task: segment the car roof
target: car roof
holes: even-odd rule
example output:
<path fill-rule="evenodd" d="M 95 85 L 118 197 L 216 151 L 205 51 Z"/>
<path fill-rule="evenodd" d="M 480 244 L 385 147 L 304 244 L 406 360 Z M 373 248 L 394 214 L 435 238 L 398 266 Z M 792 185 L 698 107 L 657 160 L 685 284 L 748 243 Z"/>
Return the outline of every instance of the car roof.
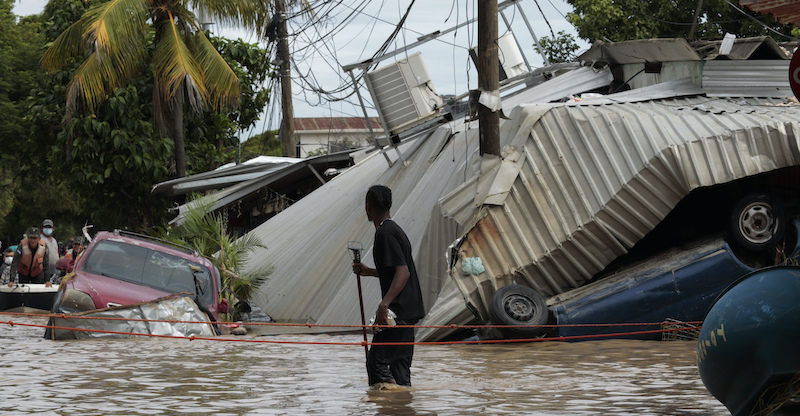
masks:
<path fill-rule="evenodd" d="M 214 268 L 209 260 L 199 254 L 196 250 L 154 237 L 125 231 L 115 230 L 114 232 L 104 231 L 97 232 L 91 244 L 93 247 L 97 241 L 105 240 L 119 242 L 138 246 L 169 254 L 202 264 L 207 267 Z"/>

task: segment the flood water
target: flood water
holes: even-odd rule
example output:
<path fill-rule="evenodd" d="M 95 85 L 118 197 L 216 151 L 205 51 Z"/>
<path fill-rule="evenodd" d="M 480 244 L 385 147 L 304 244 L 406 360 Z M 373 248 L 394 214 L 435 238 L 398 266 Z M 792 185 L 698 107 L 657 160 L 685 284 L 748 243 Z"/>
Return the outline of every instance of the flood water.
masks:
<path fill-rule="evenodd" d="M 412 374 L 413 388 L 409 391 L 367 391 L 363 346 L 297 345 L 166 339 L 55 341 L 42 339 L 43 329 L 4 324 L 0 326 L 0 353 L 2 357 L 0 413 L 4 415 L 298 415 L 315 414 L 338 415 L 643 415 L 725 415 L 730 413 L 703 388 L 695 363 L 695 343 L 687 341 L 660 342 L 619 340 L 572 343 L 553 342 L 525 344 L 437 346 L 416 346 Z M 360 342 L 360 335 L 294 335 L 275 337 L 247 337 L 243 338 L 320 342 Z M 0 320 L 44 324 L 44 318 L 0 316 Z"/>

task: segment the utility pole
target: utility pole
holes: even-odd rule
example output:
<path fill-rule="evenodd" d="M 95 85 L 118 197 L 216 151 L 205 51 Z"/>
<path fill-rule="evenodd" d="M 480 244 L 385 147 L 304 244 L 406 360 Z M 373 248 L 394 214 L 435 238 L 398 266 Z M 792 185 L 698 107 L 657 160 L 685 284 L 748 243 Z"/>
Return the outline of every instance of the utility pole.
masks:
<path fill-rule="evenodd" d="M 498 7 L 497 0 L 478 0 L 478 86 L 481 94 L 499 94 L 499 62 L 497 41 L 498 37 Z M 481 104 L 478 104 L 479 131 L 480 143 L 480 154 L 490 154 L 500 156 L 499 131 L 499 113 Z"/>
<path fill-rule="evenodd" d="M 280 20 L 277 32 L 278 39 L 277 50 L 277 57 L 280 62 L 279 69 L 281 80 L 281 91 L 282 119 L 280 131 L 283 148 L 283 155 L 286 157 L 296 157 L 296 152 L 293 110 L 291 87 L 291 66 L 290 53 L 288 43 L 288 32 L 286 22 L 286 17 L 285 0 L 275 0 L 275 11 Z"/>

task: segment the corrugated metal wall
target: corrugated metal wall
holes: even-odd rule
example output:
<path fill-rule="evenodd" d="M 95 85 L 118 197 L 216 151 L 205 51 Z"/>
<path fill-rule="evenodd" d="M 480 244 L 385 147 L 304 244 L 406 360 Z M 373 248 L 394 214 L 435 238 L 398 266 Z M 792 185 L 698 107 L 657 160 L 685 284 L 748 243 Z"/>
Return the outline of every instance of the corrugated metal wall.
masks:
<path fill-rule="evenodd" d="M 400 148 L 406 162 L 400 161 L 393 150 L 387 153 L 395 163 L 390 168 L 383 156 L 376 154 L 345 172 L 252 231 L 269 247 L 252 255 L 247 264 L 249 270 L 272 265 L 274 270 L 268 281 L 259 289 L 260 294 L 255 303 L 277 321 L 330 324 L 360 324 L 358 294 L 356 280 L 350 266 L 351 261 L 346 247 L 349 240 L 361 241 L 366 250 L 363 254 L 364 262 L 372 265 L 372 246 L 375 229 L 367 220 L 364 210 L 364 200 L 367 188 L 375 184 L 385 184 L 393 190 L 392 218 L 403 228 L 411 241 L 426 306 L 430 308 L 446 278 L 447 264 L 444 259 L 447 246 L 463 231 L 456 222 L 441 215 L 438 206 L 439 198 L 476 173 L 473 164 L 464 161 L 475 156 L 477 138 L 469 149 L 463 134 L 449 141 L 451 126 L 442 126 L 426 136 L 403 144 Z M 366 314 L 372 314 L 381 298 L 377 278 L 363 277 Z M 469 129 L 468 136 L 476 136 L 477 130 Z"/>
<path fill-rule="evenodd" d="M 629 248 L 656 226 L 688 192 L 695 188 L 721 183 L 782 167 L 800 164 L 800 144 L 798 140 L 800 108 L 739 105 L 725 100 L 698 97 L 650 102 L 595 105 L 537 105 L 518 108 L 502 133 L 512 145 L 503 151 L 510 157 L 519 154 L 525 160 L 500 205 L 485 205 L 475 214 L 475 204 L 451 204 L 471 213 L 448 211 L 453 218 L 480 218 L 468 232 L 460 250 L 460 257 L 481 257 L 486 268 L 486 274 L 463 276 L 460 260 L 450 272 L 463 294 L 486 317 L 485 307 L 496 288 L 515 281 L 526 284 L 549 296 L 580 286 Z M 480 189 L 468 186 L 461 190 L 466 196 L 446 195 L 442 206 L 482 193 Z"/>
<path fill-rule="evenodd" d="M 789 81 L 789 70 L 790 60 L 713 60 L 705 61 L 702 71 L 702 86 L 708 96 L 733 97 L 793 97 Z"/>

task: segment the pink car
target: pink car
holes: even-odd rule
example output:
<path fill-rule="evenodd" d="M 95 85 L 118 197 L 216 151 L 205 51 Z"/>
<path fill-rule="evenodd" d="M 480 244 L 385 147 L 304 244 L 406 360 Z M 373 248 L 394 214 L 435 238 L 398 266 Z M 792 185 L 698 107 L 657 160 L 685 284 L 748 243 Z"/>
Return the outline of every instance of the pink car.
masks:
<path fill-rule="evenodd" d="M 153 300 L 179 292 L 189 292 L 200 308 L 214 321 L 219 322 L 219 314 L 227 312 L 227 301 L 221 300 L 219 294 L 222 289 L 218 271 L 209 260 L 201 256 L 194 250 L 148 236 L 117 230 L 113 232 L 99 232 L 83 254 L 75 261 L 73 270 L 76 274 L 60 287 L 53 306 L 53 313 L 72 313 L 118 306 Z"/>

